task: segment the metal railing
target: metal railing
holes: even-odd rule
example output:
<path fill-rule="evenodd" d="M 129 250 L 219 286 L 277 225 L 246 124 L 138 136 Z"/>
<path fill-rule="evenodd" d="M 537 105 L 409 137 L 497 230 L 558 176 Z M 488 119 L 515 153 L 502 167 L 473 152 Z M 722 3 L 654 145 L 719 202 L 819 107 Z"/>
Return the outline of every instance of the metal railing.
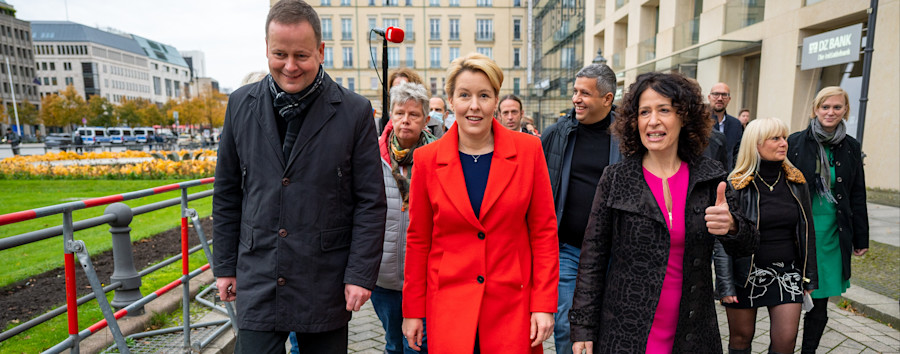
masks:
<path fill-rule="evenodd" d="M 143 312 L 143 306 L 176 287 L 182 284 L 183 294 L 183 326 L 132 335 L 128 338 L 138 338 L 159 333 L 183 332 L 185 351 L 199 351 L 229 327 L 236 331 L 231 303 L 226 303 L 224 308 L 210 304 L 214 309 L 230 315 L 228 320 L 191 324 L 189 304 L 190 298 L 190 279 L 211 268 L 210 263 L 192 271 L 189 267 L 188 259 L 191 254 L 203 248 L 207 260 L 211 260 L 211 253 L 196 210 L 188 208 L 188 202 L 211 196 L 212 190 L 188 195 L 188 188 L 215 182 L 211 177 L 110 196 L 90 199 L 0 215 L 0 226 L 55 215 L 62 215 L 62 225 L 0 239 L 0 251 L 63 235 L 66 291 L 66 304 L 0 334 L 0 343 L 63 313 L 67 313 L 69 337 L 44 353 L 59 353 L 67 349 L 78 354 L 81 341 L 107 327 L 113 335 L 115 348 L 124 353 L 130 353 L 126 340 L 118 326 L 117 320 L 127 315 L 136 315 Z M 181 254 L 138 272 L 134 266 L 129 225 L 134 216 L 169 207 L 180 204 L 181 212 Z M 112 237 L 112 252 L 114 260 L 114 270 L 108 285 L 103 288 L 90 259 L 87 246 L 83 241 L 74 239 L 74 232 L 102 225 L 109 224 Z M 182 260 L 182 277 L 143 297 L 140 291 L 142 277 L 175 262 Z M 78 317 L 78 306 L 95 298 L 105 319 L 79 332 Z M 132 208 L 120 202 L 177 190 L 181 191 L 180 197 Z M 76 255 L 93 290 L 90 294 L 76 299 L 75 261 Z M 72 216 L 73 211 L 107 205 L 104 215 L 75 222 Z M 222 326 L 200 343 L 192 343 L 190 338 L 191 328 Z M 188 221 L 190 217 L 200 240 L 200 245 L 188 249 Z M 105 294 L 114 290 L 115 294 L 110 303 Z M 113 307 L 120 309 L 113 313 Z M 200 301 L 209 306 L 208 301 Z"/>

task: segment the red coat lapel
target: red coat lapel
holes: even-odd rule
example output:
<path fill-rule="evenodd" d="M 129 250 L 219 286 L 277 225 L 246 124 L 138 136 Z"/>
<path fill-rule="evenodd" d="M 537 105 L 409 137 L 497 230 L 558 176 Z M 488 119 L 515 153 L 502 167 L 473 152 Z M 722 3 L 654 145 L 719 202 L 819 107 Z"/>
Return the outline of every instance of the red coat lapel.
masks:
<path fill-rule="evenodd" d="M 481 208 L 481 217 L 482 219 L 496 202 L 505 190 L 509 186 L 518 164 L 516 157 L 517 153 L 513 138 L 514 133 L 503 126 L 496 120 L 493 120 L 492 127 L 494 134 L 494 150 L 487 184 Z"/>
<path fill-rule="evenodd" d="M 437 147 L 436 158 L 437 168 L 435 173 L 442 188 L 451 202 L 470 224 L 482 230 L 483 227 L 475 216 L 466 190 L 464 177 L 459 159 L 458 148 L 458 130 L 455 123 L 452 128 L 434 144 L 438 144 Z"/>

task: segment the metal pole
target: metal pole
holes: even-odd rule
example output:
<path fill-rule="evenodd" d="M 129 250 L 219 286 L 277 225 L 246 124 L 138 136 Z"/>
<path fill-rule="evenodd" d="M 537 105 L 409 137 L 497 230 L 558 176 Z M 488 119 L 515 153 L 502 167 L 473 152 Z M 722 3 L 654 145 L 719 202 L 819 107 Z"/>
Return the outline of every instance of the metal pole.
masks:
<path fill-rule="evenodd" d="M 23 137 L 23 135 L 17 111 L 17 107 L 15 93 L 14 84 L 12 80 L 11 71 L 9 61 L 7 56 L 5 59 L 9 81 L 10 86 L 10 90 L 13 103 L 14 113 L 16 122 L 16 126 L 17 134 Z"/>
<path fill-rule="evenodd" d="M 63 213 L 64 258 L 65 268 L 66 291 L 68 326 L 69 335 L 72 342 L 71 353 L 79 353 L 78 319 L 77 308 L 75 267 L 74 262 L 74 251 L 70 246 L 74 239 L 72 211 L 66 209 Z"/>
<path fill-rule="evenodd" d="M 112 248 L 114 260 L 114 269 L 110 282 L 121 282 L 122 286 L 116 290 L 111 305 L 118 309 L 124 308 L 143 297 L 140 290 L 142 283 L 141 277 L 135 268 L 130 236 L 131 229 L 129 225 L 133 218 L 133 212 L 129 206 L 123 203 L 114 203 L 105 208 L 105 214 L 111 214 L 116 216 L 115 220 L 109 222 L 112 241 Z M 128 312 L 129 317 L 143 314 L 143 307 L 133 312 Z"/>
<path fill-rule="evenodd" d="M 188 223 L 187 208 L 188 197 L 187 188 L 182 188 L 181 215 L 181 233 L 183 284 L 182 283 L 183 293 L 182 305 L 183 315 L 183 323 L 184 351 L 191 351 L 190 338 L 190 288 L 189 284 L 190 280 L 189 275 L 190 271 L 189 266 L 188 239 Z"/>
<path fill-rule="evenodd" d="M 870 77 L 872 57 L 874 49 L 874 39 L 877 16 L 878 0 L 872 0 L 870 5 L 866 40 L 866 46 L 864 50 L 863 71 L 860 98 L 859 118 L 857 128 L 857 139 L 862 147 L 864 135 L 865 121 L 868 99 L 868 93 Z"/>
<path fill-rule="evenodd" d="M 388 80 L 388 42 L 385 36 L 383 39 L 382 56 L 382 75 L 383 79 L 382 84 L 383 88 L 382 97 L 382 116 L 379 125 L 379 132 L 383 131 L 389 119 L 389 98 L 388 91 L 389 93 Z"/>

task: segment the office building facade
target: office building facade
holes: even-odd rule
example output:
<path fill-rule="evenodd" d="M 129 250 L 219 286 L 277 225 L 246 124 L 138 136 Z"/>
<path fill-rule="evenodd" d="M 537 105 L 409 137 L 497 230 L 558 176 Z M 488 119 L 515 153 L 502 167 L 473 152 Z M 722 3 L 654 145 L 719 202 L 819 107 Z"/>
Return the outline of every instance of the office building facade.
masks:
<path fill-rule="evenodd" d="M 584 11 L 588 19 L 582 60 L 590 61 L 599 49 L 619 76 L 619 93 L 641 73 L 652 71 L 675 71 L 696 79 L 706 95 L 715 83 L 724 82 L 730 86 L 732 99 L 727 111 L 734 116 L 744 107 L 751 111 L 751 117 L 776 117 L 785 121 L 793 132 L 805 129 L 809 121 L 812 100 L 820 89 L 827 86 L 841 86 L 849 93 L 851 110 L 847 134 L 863 139 L 868 187 L 900 190 L 900 160 L 895 156 L 900 147 L 896 137 L 900 130 L 900 121 L 892 104 L 897 102 L 897 89 L 900 85 L 900 31 L 897 20 L 900 16 L 900 0 L 880 0 L 877 11 L 865 126 L 862 130 L 859 113 L 863 67 L 863 48 L 847 48 L 846 53 L 852 58 L 843 63 L 833 64 L 823 61 L 818 65 L 803 55 L 816 48 L 804 44 L 804 39 L 834 31 L 856 31 L 857 40 L 864 46 L 868 35 L 870 0 L 587 0 Z M 819 60 L 831 58 L 829 54 L 818 56 Z"/>
<path fill-rule="evenodd" d="M 15 7 L 3 1 L 0 1 L 0 58 L 0 82 L 2 82 L 2 89 L 0 89 L 0 103 L 8 118 L 0 123 L 3 133 L 6 126 L 15 125 L 15 111 L 13 107 L 13 96 L 15 96 L 15 102 L 20 107 L 25 101 L 38 106 L 40 102 L 38 86 L 35 80 L 36 74 L 34 62 L 35 57 L 31 39 L 31 27 L 30 22 L 15 18 Z M 22 132 L 30 135 L 34 135 L 34 127 L 28 126 Z"/>

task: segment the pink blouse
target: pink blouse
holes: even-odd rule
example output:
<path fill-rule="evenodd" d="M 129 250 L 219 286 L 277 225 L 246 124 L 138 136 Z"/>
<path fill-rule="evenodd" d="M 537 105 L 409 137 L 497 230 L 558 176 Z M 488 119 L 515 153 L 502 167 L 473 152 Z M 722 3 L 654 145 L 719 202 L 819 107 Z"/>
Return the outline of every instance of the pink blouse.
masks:
<path fill-rule="evenodd" d="M 685 209 L 689 179 L 688 163 L 682 162 L 680 168 L 672 177 L 668 178 L 668 183 L 672 201 L 672 210 L 670 216 L 665 203 L 665 196 L 663 188 L 663 180 L 652 174 L 645 167 L 643 171 L 644 177 L 656 200 L 668 228 L 670 237 L 670 244 L 667 268 L 658 305 L 656 309 L 647 344 L 647 353 L 672 353 L 679 313 L 679 309 L 682 292 L 683 272 L 683 261 L 685 241 Z"/>

